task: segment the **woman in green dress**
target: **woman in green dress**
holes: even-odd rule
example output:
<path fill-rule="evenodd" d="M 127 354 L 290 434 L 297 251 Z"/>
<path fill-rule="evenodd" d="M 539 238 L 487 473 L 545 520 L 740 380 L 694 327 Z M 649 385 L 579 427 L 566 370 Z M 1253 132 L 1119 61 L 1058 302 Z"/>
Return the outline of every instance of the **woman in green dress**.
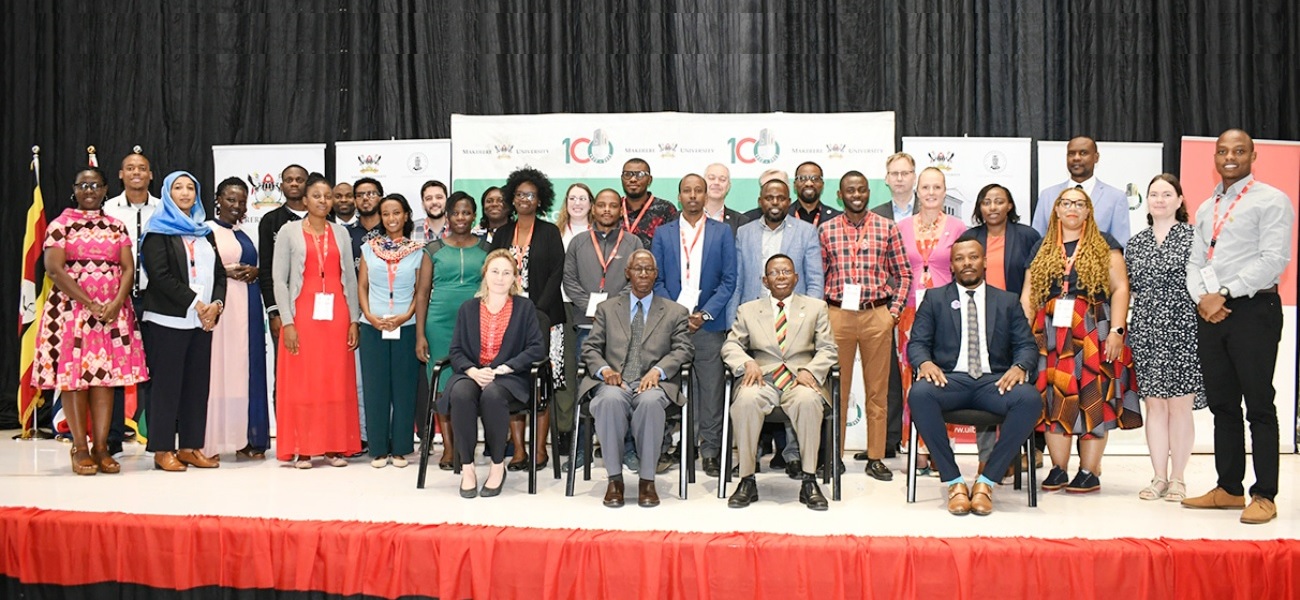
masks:
<path fill-rule="evenodd" d="M 444 238 L 432 241 L 425 246 L 425 255 L 418 274 L 416 303 L 427 302 L 427 312 L 417 311 L 417 331 L 416 352 L 419 359 L 430 365 L 427 377 L 432 377 L 431 364 L 447 355 L 458 310 L 464 302 L 471 299 L 480 287 L 482 266 L 488 253 L 488 245 L 472 232 L 476 219 L 476 204 L 473 197 L 463 192 L 454 192 L 449 199 L 448 220 L 448 233 Z M 438 427 L 443 436 L 443 452 L 438 466 L 443 470 L 452 470 L 454 453 L 449 413 L 439 407 Z M 442 385 L 451 377 L 451 369 L 445 369 L 441 375 Z"/>

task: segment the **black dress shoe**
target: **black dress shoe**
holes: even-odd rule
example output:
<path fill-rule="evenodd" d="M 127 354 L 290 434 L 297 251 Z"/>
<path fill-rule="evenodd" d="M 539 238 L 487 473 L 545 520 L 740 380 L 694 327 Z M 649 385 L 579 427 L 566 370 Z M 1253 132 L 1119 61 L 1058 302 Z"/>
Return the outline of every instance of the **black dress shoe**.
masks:
<path fill-rule="evenodd" d="M 825 464 L 823 463 L 818 466 L 816 474 L 817 478 L 826 478 L 826 471 Z M 842 461 L 836 461 L 839 474 L 843 475 L 846 471 L 846 464 Z"/>
<path fill-rule="evenodd" d="M 678 463 L 670 454 L 664 453 L 659 458 L 656 467 L 656 473 L 661 474 L 665 473 Z"/>
<path fill-rule="evenodd" d="M 624 483 L 621 477 L 609 479 L 603 502 L 604 507 L 617 508 L 624 506 Z"/>
<path fill-rule="evenodd" d="M 707 477 L 718 477 L 720 474 L 720 459 L 715 457 L 713 458 L 706 457 L 702 459 L 703 469 Z"/>
<path fill-rule="evenodd" d="M 770 468 L 775 469 L 784 469 L 788 463 L 781 453 L 776 453 L 770 461 L 769 464 Z"/>
<path fill-rule="evenodd" d="M 788 461 L 785 467 L 785 471 L 788 477 L 792 479 L 798 480 L 802 479 L 803 474 L 802 469 L 802 463 L 801 459 L 796 461 Z"/>
<path fill-rule="evenodd" d="M 803 479 L 799 496 L 799 501 L 810 509 L 817 511 L 824 511 L 828 510 L 828 501 L 821 491 L 814 476 L 808 476 Z"/>
<path fill-rule="evenodd" d="M 853 460 L 858 461 L 865 461 L 869 460 L 868 452 L 864 451 L 854 453 Z"/>
<path fill-rule="evenodd" d="M 107 452 L 110 457 L 119 454 L 123 452 L 123 445 L 122 441 L 109 440 L 106 445 L 107 447 Z"/>
<path fill-rule="evenodd" d="M 525 452 L 522 460 L 510 462 L 507 463 L 507 471 L 523 471 L 527 469 L 530 458 Z"/>
<path fill-rule="evenodd" d="M 755 477 L 751 475 L 741 478 L 735 491 L 728 500 L 728 506 L 731 508 L 744 508 L 757 501 L 759 498 Z"/>
<path fill-rule="evenodd" d="M 865 470 L 868 475 L 880 481 L 891 481 L 893 478 L 893 472 L 880 460 L 872 460 L 868 462 Z"/>

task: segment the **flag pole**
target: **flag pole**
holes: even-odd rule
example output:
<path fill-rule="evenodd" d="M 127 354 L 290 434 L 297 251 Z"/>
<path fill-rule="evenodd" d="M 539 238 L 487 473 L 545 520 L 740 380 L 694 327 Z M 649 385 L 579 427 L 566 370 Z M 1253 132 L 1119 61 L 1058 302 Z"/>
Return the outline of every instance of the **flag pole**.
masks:
<path fill-rule="evenodd" d="M 23 414 L 22 397 L 31 387 L 30 374 L 31 364 L 23 364 L 20 373 L 20 388 L 18 392 L 20 431 L 13 439 L 27 441 L 43 439 L 52 439 L 56 436 L 51 432 L 46 432 L 40 429 L 37 420 L 38 408 L 44 404 L 42 390 L 36 390 L 27 415 Z M 20 345 L 25 345 L 30 341 L 34 344 L 36 336 L 28 336 L 22 326 L 27 325 L 27 331 L 34 327 L 39 328 L 40 309 L 49 290 L 48 282 L 42 289 L 35 287 L 35 281 L 31 281 L 33 294 L 32 303 L 36 308 L 33 320 L 29 324 L 24 317 L 20 317 Z M 41 234 L 43 238 L 44 224 L 44 206 L 39 193 L 40 183 L 39 146 L 33 144 L 31 168 L 34 174 L 35 184 L 33 207 L 40 212 L 35 216 L 40 224 Z M 26 263 L 24 263 L 24 283 L 27 283 Z M 31 422 L 31 429 L 27 427 L 29 417 Z M 28 229 L 32 228 L 33 223 L 28 223 Z M 33 215 L 29 209 L 29 221 Z M 33 240 L 36 244 L 44 240 Z M 30 352 L 34 354 L 34 345 Z M 24 248 L 25 253 L 30 249 Z"/>

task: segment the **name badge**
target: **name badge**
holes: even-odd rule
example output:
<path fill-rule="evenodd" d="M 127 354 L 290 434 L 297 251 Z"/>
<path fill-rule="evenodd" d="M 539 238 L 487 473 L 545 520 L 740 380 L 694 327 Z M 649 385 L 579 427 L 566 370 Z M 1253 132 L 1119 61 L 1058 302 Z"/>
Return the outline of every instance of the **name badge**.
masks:
<path fill-rule="evenodd" d="M 696 290 L 682 290 L 677 300 L 678 303 L 683 306 L 690 312 L 694 313 L 699 303 L 700 292 L 697 288 Z"/>
<path fill-rule="evenodd" d="M 390 331 L 381 331 L 381 340 L 400 340 L 401 336 L 401 327 L 397 327 Z M 384 319 L 390 318 L 395 315 L 383 315 Z"/>
<path fill-rule="evenodd" d="M 1214 270 L 1211 266 L 1207 265 L 1200 269 L 1200 273 L 1203 279 L 1206 293 L 1216 293 L 1222 287 Z"/>
<path fill-rule="evenodd" d="M 915 307 L 919 308 L 924 299 L 927 290 L 924 287 L 915 291 Z"/>
<path fill-rule="evenodd" d="M 1075 303 L 1073 298 L 1063 298 L 1055 300 L 1054 311 L 1052 319 L 1052 326 L 1059 328 L 1067 328 L 1072 327 L 1072 321 Z"/>
<path fill-rule="evenodd" d="M 843 294 L 841 302 L 841 306 L 842 310 L 859 311 L 861 302 L 862 286 L 858 284 L 844 284 Z"/>
<path fill-rule="evenodd" d="M 608 293 L 602 292 L 590 294 L 585 316 L 589 318 L 594 318 L 599 304 L 608 299 Z"/>
<path fill-rule="evenodd" d="M 313 313 L 312 320 L 326 321 L 333 320 L 334 304 L 334 293 L 315 293 Z"/>

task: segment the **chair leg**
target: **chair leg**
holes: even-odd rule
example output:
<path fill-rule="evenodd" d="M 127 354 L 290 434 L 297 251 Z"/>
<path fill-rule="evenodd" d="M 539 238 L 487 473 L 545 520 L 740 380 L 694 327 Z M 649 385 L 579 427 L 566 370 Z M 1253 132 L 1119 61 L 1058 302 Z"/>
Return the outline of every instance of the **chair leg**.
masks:
<path fill-rule="evenodd" d="M 528 460 L 528 493 L 532 495 L 536 494 L 537 484 L 537 474 L 536 459 L 538 448 L 538 442 L 537 431 L 539 418 L 538 417 L 538 408 L 536 402 L 536 395 L 534 395 L 534 402 L 529 413 L 530 422 L 528 436 L 529 453 Z"/>
<path fill-rule="evenodd" d="M 914 424 L 910 424 L 906 481 L 907 479 L 907 503 L 914 503 L 916 500 L 917 477 L 916 473 L 917 461 L 917 443 L 918 433 Z"/>
<path fill-rule="evenodd" d="M 723 499 L 727 498 L 727 487 L 731 477 L 731 458 L 730 403 L 731 397 L 730 390 L 726 388 L 724 383 L 724 410 L 721 441 L 720 472 L 718 486 L 718 498 Z"/>
<path fill-rule="evenodd" d="M 553 480 L 561 480 L 560 455 L 559 446 L 560 440 L 557 432 L 558 420 L 558 416 L 555 411 L 554 402 L 554 398 L 552 398 L 550 404 L 551 418 L 551 422 L 557 425 L 548 428 L 548 434 L 550 438 L 551 454 L 553 465 Z M 572 460 L 572 454 L 570 454 L 570 460 Z"/>
<path fill-rule="evenodd" d="M 587 426 L 584 437 L 585 441 L 584 454 L 584 481 L 591 481 L 591 476 L 592 463 L 594 460 L 594 445 L 595 441 L 594 428 L 594 419 L 587 421 Z"/>
<path fill-rule="evenodd" d="M 1035 509 L 1038 505 L 1036 464 L 1033 458 L 1034 444 L 1034 436 L 1031 434 L 1026 442 L 1025 449 L 1028 459 L 1028 475 L 1027 479 L 1028 497 L 1028 506 Z"/>
<path fill-rule="evenodd" d="M 691 410 L 690 399 L 688 395 L 685 404 L 682 408 L 681 435 L 679 444 L 680 448 L 679 496 L 683 500 L 688 499 L 688 487 L 690 483 L 694 483 L 694 437 L 691 433 L 692 429 Z"/>
<path fill-rule="evenodd" d="M 1023 472 L 1021 460 L 1015 459 L 1013 462 L 1013 489 L 1017 491 L 1022 490 L 1023 480 Z"/>
<path fill-rule="evenodd" d="M 427 471 L 430 455 L 433 437 L 434 424 L 436 419 L 435 400 L 435 394 L 431 391 L 429 405 L 426 417 L 426 432 L 424 440 L 422 440 L 420 454 L 420 461 L 417 478 L 417 489 L 424 489 L 426 483 Z M 430 385 L 436 385 L 436 381 Z"/>
<path fill-rule="evenodd" d="M 566 497 L 573 497 L 575 488 L 576 468 L 578 456 L 577 452 L 579 445 L 579 429 L 581 422 L 581 405 L 575 405 L 575 412 L 573 433 L 571 437 L 571 441 L 568 466 L 566 467 L 567 475 L 565 486 L 565 493 Z"/>

